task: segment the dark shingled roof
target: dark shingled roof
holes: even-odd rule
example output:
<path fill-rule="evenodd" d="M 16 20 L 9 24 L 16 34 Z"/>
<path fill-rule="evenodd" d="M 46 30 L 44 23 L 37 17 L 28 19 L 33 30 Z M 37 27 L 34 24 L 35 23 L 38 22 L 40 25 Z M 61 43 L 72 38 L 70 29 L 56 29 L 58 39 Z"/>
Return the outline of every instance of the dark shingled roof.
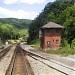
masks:
<path fill-rule="evenodd" d="M 48 23 L 40 28 L 44 28 L 42 29 L 46 28 L 64 28 L 64 27 L 58 24 L 51 22 Z"/>

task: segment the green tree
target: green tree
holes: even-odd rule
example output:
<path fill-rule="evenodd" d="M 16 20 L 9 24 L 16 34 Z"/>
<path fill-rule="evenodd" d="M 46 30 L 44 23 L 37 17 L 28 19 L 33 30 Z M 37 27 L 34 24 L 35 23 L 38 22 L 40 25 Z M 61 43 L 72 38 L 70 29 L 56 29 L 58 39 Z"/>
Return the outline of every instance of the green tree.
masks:
<path fill-rule="evenodd" d="M 74 2 L 74 0 L 57 0 L 53 2 L 54 3 L 50 2 L 48 3 L 42 11 L 32 22 L 29 27 L 29 36 L 28 40 L 31 41 L 37 38 L 38 38 L 39 33 L 39 29 L 48 22 L 51 21 L 59 24 L 64 26 L 65 28 L 64 34 L 62 36 L 63 38 L 67 38 L 69 41 L 70 43 L 75 36 L 71 33 L 75 32 L 74 29 L 75 28 L 73 24 L 73 19 L 74 21 L 73 17 L 74 7 L 73 8 Z"/>

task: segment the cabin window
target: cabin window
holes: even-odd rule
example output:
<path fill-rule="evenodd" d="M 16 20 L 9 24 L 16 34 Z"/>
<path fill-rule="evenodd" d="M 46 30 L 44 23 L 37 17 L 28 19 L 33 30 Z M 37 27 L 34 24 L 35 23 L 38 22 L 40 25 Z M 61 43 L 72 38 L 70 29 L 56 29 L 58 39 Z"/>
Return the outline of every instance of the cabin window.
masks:
<path fill-rule="evenodd" d="M 56 34 L 60 33 L 59 32 L 58 28 L 56 31 Z"/>
<path fill-rule="evenodd" d="M 46 30 L 47 34 L 50 34 L 50 29 L 48 29 Z"/>
<path fill-rule="evenodd" d="M 56 45 L 60 44 L 59 43 L 59 40 L 56 40 Z"/>

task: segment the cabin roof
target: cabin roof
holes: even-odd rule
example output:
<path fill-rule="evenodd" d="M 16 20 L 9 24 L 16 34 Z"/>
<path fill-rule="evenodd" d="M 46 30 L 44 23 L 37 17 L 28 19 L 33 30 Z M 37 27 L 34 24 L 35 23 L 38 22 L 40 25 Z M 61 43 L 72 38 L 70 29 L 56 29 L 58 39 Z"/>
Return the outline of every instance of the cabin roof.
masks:
<path fill-rule="evenodd" d="M 48 23 L 40 28 L 43 28 L 41 29 L 50 28 L 62 28 L 60 29 L 64 28 L 64 27 L 58 24 L 51 22 Z"/>

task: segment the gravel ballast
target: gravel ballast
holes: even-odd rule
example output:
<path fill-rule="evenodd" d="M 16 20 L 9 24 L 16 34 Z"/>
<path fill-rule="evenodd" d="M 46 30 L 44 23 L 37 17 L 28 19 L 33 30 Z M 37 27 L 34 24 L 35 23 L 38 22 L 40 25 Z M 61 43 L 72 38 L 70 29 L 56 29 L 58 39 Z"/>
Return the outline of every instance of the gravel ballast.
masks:
<path fill-rule="evenodd" d="M 57 70 L 52 69 L 54 68 L 49 67 L 41 62 L 32 58 L 33 57 L 27 56 L 26 56 L 33 70 L 35 75 L 66 75 L 62 73 L 57 71 Z"/>
<path fill-rule="evenodd" d="M 10 63 L 15 50 L 15 46 L 13 47 L 12 47 L 10 51 L 5 55 L 7 56 L 4 56 L 2 60 L 0 62 L 0 75 L 5 75 L 6 71 L 8 68 Z"/>

